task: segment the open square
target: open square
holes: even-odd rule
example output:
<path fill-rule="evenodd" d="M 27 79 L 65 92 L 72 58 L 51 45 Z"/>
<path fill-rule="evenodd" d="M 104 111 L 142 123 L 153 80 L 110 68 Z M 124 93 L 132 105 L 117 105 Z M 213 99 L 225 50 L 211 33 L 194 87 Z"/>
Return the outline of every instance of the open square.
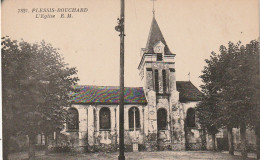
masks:
<path fill-rule="evenodd" d="M 160 151 L 158 152 L 126 152 L 125 154 L 126 160 L 162 160 L 160 159 L 167 160 L 242 160 L 241 156 L 237 155 L 240 153 L 235 153 L 235 156 L 230 155 L 227 153 L 218 152 L 206 151 Z M 50 154 L 47 156 L 44 155 L 44 152 L 37 152 L 36 156 L 36 160 L 111 160 L 109 159 L 114 160 L 118 158 L 118 154 L 117 152 L 109 153 L 97 153 L 75 154 L 70 153 L 62 154 Z M 27 153 L 23 152 L 25 153 L 19 153 L 11 154 L 10 156 L 10 160 L 25 160 L 27 157 Z M 256 159 L 254 154 L 249 154 L 247 160 L 254 160 Z"/>

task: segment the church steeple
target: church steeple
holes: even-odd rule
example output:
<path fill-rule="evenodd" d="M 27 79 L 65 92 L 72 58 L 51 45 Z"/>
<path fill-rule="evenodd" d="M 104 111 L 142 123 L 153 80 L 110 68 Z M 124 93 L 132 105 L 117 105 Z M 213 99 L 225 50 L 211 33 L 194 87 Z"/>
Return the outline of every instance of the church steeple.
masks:
<path fill-rule="evenodd" d="M 147 42 L 146 47 L 141 50 L 141 60 L 139 64 L 138 68 L 140 72 L 141 81 L 142 81 L 144 88 L 145 91 L 150 91 L 150 90 L 154 91 L 157 95 L 166 95 L 170 96 L 173 90 L 176 90 L 175 69 L 175 64 L 174 60 L 175 56 L 169 49 L 161 31 L 155 17 L 153 17 L 148 38 Z"/>
<path fill-rule="evenodd" d="M 163 43 L 165 47 L 164 48 L 164 54 L 167 55 L 171 55 L 173 54 L 169 49 L 165 40 L 162 33 L 156 20 L 155 17 L 153 17 L 151 25 L 149 34 L 146 46 L 147 53 L 155 53 L 154 50 L 155 45 L 160 42 L 162 42 Z"/>

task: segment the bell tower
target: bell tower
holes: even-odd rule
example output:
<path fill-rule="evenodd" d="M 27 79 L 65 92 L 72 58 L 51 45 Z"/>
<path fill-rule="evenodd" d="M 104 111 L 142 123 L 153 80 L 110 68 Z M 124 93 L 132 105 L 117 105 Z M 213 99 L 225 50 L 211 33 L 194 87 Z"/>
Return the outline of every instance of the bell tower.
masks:
<path fill-rule="evenodd" d="M 147 42 L 146 47 L 141 50 L 141 60 L 138 67 L 139 71 L 139 73 L 145 92 L 147 92 L 151 90 L 155 92 L 157 96 L 158 95 L 166 95 L 170 96 L 171 92 L 176 89 L 175 68 L 175 60 L 174 62 L 175 55 L 169 49 L 160 29 L 155 17 L 153 17 L 149 34 Z"/>
<path fill-rule="evenodd" d="M 175 115 L 178 115 L 179 111 L 177 111 L 179 99 L 179 93 L 176 88 L 175 67 L 175 55 L 170 50 L 165 40 L 157 22 L 154 15 L 153 17 L 147 42 L 146 47 L 141 50 L 141 60 L 138 67 L 141 80 L 143 87 L 144 92 L 148 103 L 146 108 L 147 116 L 147 122 L 146 126 L 148 126 L 145 132 L 146 136 L 151 137 L 156 137 L 155 139 L 151 138 L 150 139 L 158 144 L 165 146 L 172 144 L 175 140 L 173 138 L 175 125 L 179 125 L 178 123 L 179 116 Z"/>

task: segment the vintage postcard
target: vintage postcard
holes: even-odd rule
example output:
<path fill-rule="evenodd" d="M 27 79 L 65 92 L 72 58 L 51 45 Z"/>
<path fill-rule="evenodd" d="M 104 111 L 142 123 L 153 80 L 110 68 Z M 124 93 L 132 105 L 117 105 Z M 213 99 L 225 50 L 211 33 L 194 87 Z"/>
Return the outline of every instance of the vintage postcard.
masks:
<path fill-rule="evenodd" d="M 134 159 L 247 159 L 260 159 L 260 91 L 259 42 L 260 32 L 259 11 L 260 1 L 254 0 L 112 0 L 1 0 L 1 53 L 2 93 L 2 158 L 11 160 L 26 159 Z"/>

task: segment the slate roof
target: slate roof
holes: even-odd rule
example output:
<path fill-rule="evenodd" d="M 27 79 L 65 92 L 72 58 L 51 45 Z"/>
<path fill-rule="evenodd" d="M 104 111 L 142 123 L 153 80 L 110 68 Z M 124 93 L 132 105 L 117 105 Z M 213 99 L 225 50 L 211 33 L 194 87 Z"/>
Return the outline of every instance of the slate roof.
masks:
<path fill-rule="evenodd" d="M 169 49 L 165 40 L 162 33 L 156 20 L 154 16 L 153 18 L 149 34 L 146 46 L 147 52 L 148 53 L 154 53 L 153 49 L 154 45 L 160 41 L 165 45 L 165 55 L 173 55 Z"/>
<path fill-rule="evenodd" d="M 119 87 L 103 86 L 88 86 L 84 85 L 86 86 L 77 86 L 76 89 L 79 89 L 79 92 L 74 94 L 75 97 L 72 100 L 73 103 L 91 103 L 96 104 L 94 103 L 114 104 L 119 104 L 120 92 L 120 91 Z M 147 104 L 147 103 L 142 87 L 125 87 L 124 94 L 124 98 L 125 104 Z"/>
<path fill-rule="evenodd" d="M 176 84 L 177 90 L 179 93 L 179 101 L 183 102 L 188 101 L 200 101 L 202 97 L 202 93 L 190 82 L 192 81 L 177 81 Z"/>
<path fill-rule="evenodd" d="M 77 103 L 94 104 L 98 103 L 101 104 L 119 104 L 119 98 L 120 92 L 119 87 L 103 86 L 95 86 L 81 85 L 76 87 L 76 89 L 79 89 L 79 92 L 72 94 L 74 97 L 72 100 L 73 103 Z M 201 98 L 202 93 L 189 81 L 177 81 L 177 89 L 180 93 L 179 97 L 181 102 L 190 101 L 199 101 Z M 141 87 L 125 87 L 125 104 L 141 104 L 146 105 L 147 103 L 144 93 L 143 88 Z"/>

